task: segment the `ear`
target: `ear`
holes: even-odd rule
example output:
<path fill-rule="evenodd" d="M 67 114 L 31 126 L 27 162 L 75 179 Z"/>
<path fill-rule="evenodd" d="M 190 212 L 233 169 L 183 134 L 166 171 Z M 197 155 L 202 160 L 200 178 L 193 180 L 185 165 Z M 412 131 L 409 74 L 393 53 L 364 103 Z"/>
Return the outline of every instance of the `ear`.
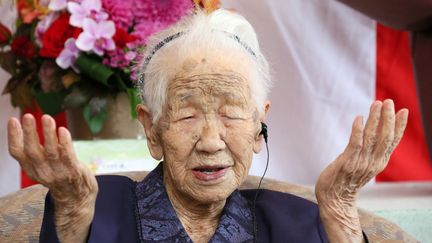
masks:
<path fill-rule="evenodd" d="M 146 106 L 142 104 L 138 104 L 136 108 L 137 112 L 138 119 L 141 123 L 143 125 L 145 134 L 147 139 L 147 145 L 151 154 L 153 158 L 157 160 L 161 160 L 163 156 L 162 143 L 161 145 L 160 140 L 156 131 L 156 127 L 153 123 L 152 118 L 150 111 Z"/>
<path fill-rule="evenodd" d="M 265 119 L 270 108 L 271 103 L 269 102 L 271 101 L 267 100 L 264 102 L 263 109 L 264 112 L 260 114 L 259 121 L 259 126 L 256 138 L 254 143 L 253 150 L 256 154 L 260 152 L 261 150 L 262 145 L 263 137 L 264 136 L 260 135 L 261 129 L 261 122 L 265 122 Z"/>

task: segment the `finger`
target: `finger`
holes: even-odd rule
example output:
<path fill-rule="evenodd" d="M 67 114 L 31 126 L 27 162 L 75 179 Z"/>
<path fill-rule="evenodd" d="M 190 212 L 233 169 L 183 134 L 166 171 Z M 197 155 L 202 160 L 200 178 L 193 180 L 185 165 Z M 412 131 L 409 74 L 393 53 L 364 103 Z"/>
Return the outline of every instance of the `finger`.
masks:
<path fill-rule="evenodd" d="M 357 116 L 353 122 L 351 134 L 350 138 L 349 143 L 344 152 L 341 156 L 347 159 L 344 159 L 345 163 L 343 164 L 343 168 L 342 172 L 350 178 L 354 175 L 355 171 L 357 171 L 359 164 L 357 163 L 358 159 L 357 159 L 359 155 L 362 148 L 363 136 L 363 116 Z"/>
<path fill-rule="evenodd" d="M 72 142 L 71 134 L 70 133 L 66 128 L 60 126 L 59 131 L 59 147 L 60 157 L 62 161 L 66 165 L 71 165 L 77 161 L 76 158 L 75 151 Z"/>
<path fill-rule="evenodd" d="M 391 154 L 399 143 L 402 138 L 407 125 L 409 112 L 408 109 L 401 109 L 396 115 L 395 130 L 394 135 L 394 139 L 393 141 L 390 150 L 389 148 Z"/>
<path fill-rule="evenodd" d="M 23 133 L 20 122 L 15 118 L 10 118 L 8 122 L 8 146 L 9 152 L 18 162 L 23 161 L 25 157 L 24 154 Z"/>
<path fill-rule="evenodd" d="M 394 139 L 395 125 L 395 113 L 394 104 L 392 100 L 389 99 L 384 101 L 382 111 L 380 122 L 382 124 L 380 132 L 379 130 L 379 135 L 378 142 L 374 151 L 374 155 L 375 161 L 379 161 L 383 163 L 387 163 L 387 158 L 386 160 L 387 153 L 392 144 Z M 377 164 L 373 166 L 378 166 Z"/>
<path fill-rule="evenodd" d="M 39 142 L 39 138 L 37 133 L 36 124 L 34 117 L 30 114 L 25 114 L 23 117 L 23 128 L 24 148 L 24 152 L 27 157 L 32 159 L 33 161 L 34 162 L 39 163 L 43 161 L 43 158 L 41 146 Z"/>
<path fill-rule="evenodd" d="M 51 116 L 47 115 L 43 115 L 42 117 L 42 121 L 44 140 L 45 153 L 46 157 L 49 162 L 57 161 L 59 157 L 58 152 L 58 141 L 56 131 L 56 126 L 55 121 Z"/>
<path fill-rule="evenodd" d="M 356 153 L 357 153 L 361 151 L 363 140 L 363 117 L 361 116 L 357 116 L 353 122 L 351 134 L 348 146 L 347 147 L 346 152 L 351 153 L 349 154 Z"/>
<path fill-rule="evenodd" d="M 363 149 L 367 156 L 371 151 L 372 151 L 376 143 L 377 139 L 376 133 L 380 118 L 381 114 L 382 106 L 382 102 L 380 101 L 375 101 L 372 105 L 371 107 L 369 116 L 364 130 L 363 139 Z"/>

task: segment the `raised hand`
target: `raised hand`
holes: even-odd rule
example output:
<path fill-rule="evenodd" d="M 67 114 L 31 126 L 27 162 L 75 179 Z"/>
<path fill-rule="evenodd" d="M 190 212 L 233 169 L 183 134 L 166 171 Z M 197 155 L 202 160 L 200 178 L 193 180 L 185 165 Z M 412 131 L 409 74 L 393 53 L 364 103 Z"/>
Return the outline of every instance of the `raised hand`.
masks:
<path fill-rule="evenodd" d="M 17 160 L 30 178 L 49 188 L 55 205 L 55 221 L 58 238 L 62 242 L 85 242 L 89 227 L 93 218 L 96 197 L 98 189 L 97 183 L 95 177 L 87 167 L 77 159 L 74 150 L 70 133 L 66 128 L 59 128 L 57 137 L 55 120 L 48 115 L 43 115 L 42 120 L 44 143 L 44 147 L 39 143 L 39 139 L 36 128 L 36 123 L 34 117 L 29 114 L 23 115 L 22 126 L 16 118 L 10 118 L 8 124 L 8 146 L 10 154 Z"/>
<path fill-rule="evenodd" d="M 316 184 L 315 192 L 320 210 L 320 215 L 325 227 L 330 242 L 361 242 L 363 237 L 357 210 L 355 203 L 360 188 L 373 178 L 385 168 L 393 151 L 400 141 L 404 132 L 407 123 L 408 113 L 408 109 L 402 109 L 395 114 L 395 108 L 392 100 L 385 100 L 383 103 L 379 101 L 374 102 L 371 107 L 369 117 L 364 128 L 363 125 L 362 117 L 357 117 L 354 122 L 352 127 L 352 131 L 349 143 L 344 152 L 337 157 L 321 174 Z"/>

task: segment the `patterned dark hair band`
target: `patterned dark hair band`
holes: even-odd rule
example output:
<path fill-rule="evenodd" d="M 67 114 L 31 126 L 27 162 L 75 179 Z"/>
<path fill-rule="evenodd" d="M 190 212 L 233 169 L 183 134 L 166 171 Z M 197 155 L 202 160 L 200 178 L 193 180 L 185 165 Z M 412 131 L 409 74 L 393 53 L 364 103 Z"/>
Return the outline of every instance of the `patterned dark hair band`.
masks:
<path fill-rule="evenodd" d="M 138 79 L 138 83 L 139 85 L 143 85 L 145 78 L 144 70 L 145 70 L 150 61 L 158 50 L 159 50 L 168 43 L 186 34 L 186 32 L 179 32 L 174 34 L 167 37 L 157 44 L 150 53 L 144 60 L 141 70 L 142 70 Z M 236 35 L 228 32 L 226 31 L 220 31 L 240 44 L 249 53 L 256 59 L 256 55 L 254 51 L 244 42 Z"/>

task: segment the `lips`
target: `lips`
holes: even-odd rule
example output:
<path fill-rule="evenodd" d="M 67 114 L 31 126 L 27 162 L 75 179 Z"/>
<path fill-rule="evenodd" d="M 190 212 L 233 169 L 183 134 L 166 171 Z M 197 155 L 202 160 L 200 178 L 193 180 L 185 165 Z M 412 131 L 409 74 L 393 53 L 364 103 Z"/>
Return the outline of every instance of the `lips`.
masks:
<path fill-rule="evenodd" d="M 226 166 L 201 166 L 203 167 L 198 167 L 193 169 L 192 172 L 195 176 L 198 179 L 204 181 L 212 181 L 218 179 L 222 177 L 227 173 L 228 167 Z"/>

